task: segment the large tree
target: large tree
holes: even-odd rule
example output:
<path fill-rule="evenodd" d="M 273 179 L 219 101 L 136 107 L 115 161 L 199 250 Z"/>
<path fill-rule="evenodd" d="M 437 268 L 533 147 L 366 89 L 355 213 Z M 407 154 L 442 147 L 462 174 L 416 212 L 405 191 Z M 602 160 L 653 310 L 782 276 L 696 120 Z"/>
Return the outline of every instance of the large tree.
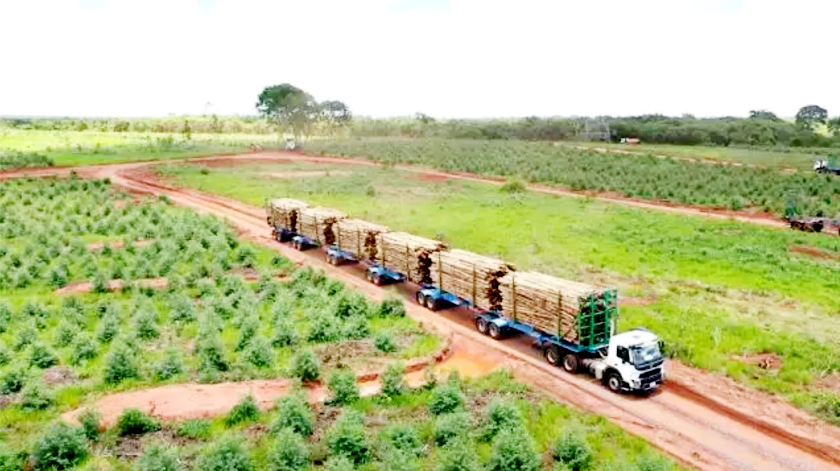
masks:
<path fill-rule="evenodd" d="M 352 115 L 350 109 L 341 101 L 332 100 L 321 102 L 319 105 L 321 119 L 323 119 L 331 131 L 348 124 L 352 119 Z"/>
<path fill-rule="evenodd" d="M 779 118 L 773 113 L 769 111 L 763 110 L 750 110 L 750 119 L 760 119 L 774 121 L 779 121 Z"/>
<path fill-rule="evenodd" d="M 293 130 L 296 140 L 303 134 L 307 132 L 313 121 L 317 118 L 318 110 L 317 104 L 312 96 L 304 91 L 288 83 L 266 87 L 260 94 L 256 106 L 259 112 L 268 118 L 276 121 L 280 124 Z"/>
<path fill-rule="evenodd" d="M 808 105 L 800 109 L 796 116 L 796 123 L 801 126 L 813 129 L 816 124 L 824 124 L 828 118 L 828 114 L 827 110 L 816 105 Z"/>

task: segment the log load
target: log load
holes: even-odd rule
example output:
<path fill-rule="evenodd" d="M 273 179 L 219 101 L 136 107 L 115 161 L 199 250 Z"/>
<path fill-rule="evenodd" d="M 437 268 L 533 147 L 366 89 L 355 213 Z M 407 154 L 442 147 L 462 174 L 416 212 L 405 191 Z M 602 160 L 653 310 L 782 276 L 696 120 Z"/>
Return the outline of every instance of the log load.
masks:
<path fill-rule="evenodd" d="M 527 323 L 549 334 L 556 335 L 570 342 L 579 343 L 585 346 L 596 346 L 608 341 L 611 327 L 610 323 L 617 315 L 617 295 L 615 289 L 602 289 L 587 284 L 556 278 L 545 274 L 530 272 L 515 272 L 506 275 L 500 279 L 504 314 L 521 322 Z"/>
<path fill-rule="evenodd" d="M 320 244 L 329 246 L 334 244 L 336 239 L 334 225 L 339 221 L 346 218 L 346 214 L 335 209 L 322 207 L 306 208 L 299 209 L 299 226 L 298 233 L 320 243 Z"/>
<path fill-rule="evenodd" d="M 307 203 L 294 199 L 282 198 L 280 199 L 273 199 L 268 202 L 267 207 L 267 217 L 269 225 L 276 226 L 288 229 L 292 231 L 297 231 L 297 228 L 300 210 L 309 207 Z"/>
<path fill-rule="evenodd" d="M 500 288 L 500 278 L 513 271 L 514 267 L 501 260 L 476 254 L 468 251 L 454 249 L 450 251 L 439 251 L 433 257 L 433 264 L 431 268 L 431 278 L 442 289 L 471 302 L 476 306 L 485 309 L 498 311 L 503 309 L 502 304 L 502 294 Z"/>
<path fill-rule="evenodd" d="M 334 227 L 336 234 L 336 243 L 340 249 L 352 254 L 360 260 L 375 260 L 379 251 L 379 235 L 386 233 L 390 230 L 384 226 L 357 219 L 343 219 L 338 221 Z"/>
<path fill-rule="evenodd" d="M 379 248 L 378 261 L 384 265 L 392 267 L 396 270 L 404 273 L 409 281 L 422 284 L 430 284 L 434 282 L 431 277 L 432 255 L 439 251 L 448 249 L 443 242 L 415 236 L 404 232 L 389 232 L 379 235 Z"/>

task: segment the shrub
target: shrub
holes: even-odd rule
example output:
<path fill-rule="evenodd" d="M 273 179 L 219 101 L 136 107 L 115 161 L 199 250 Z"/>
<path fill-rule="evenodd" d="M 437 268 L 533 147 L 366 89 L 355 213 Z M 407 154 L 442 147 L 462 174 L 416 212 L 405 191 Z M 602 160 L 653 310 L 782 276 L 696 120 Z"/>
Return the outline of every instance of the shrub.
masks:
<path fill-rule="evenodd" d="M 145 448 L 144 452 L 135 462 L 132 467 L 132 471 L 181 471 L 184 469 L 178 459 L 177 451 L 173 448 L 154 444 Z"/>
<path fill-rule="evenodd" d="M 200 365 L 199 368 L 203 370 L 228 371 L 229 366 L 224 353 L 224 346 L 220 338 L 214 332 L 199 336 L 197 347 Z"/>
<path fill-rule="evenodd" d="M 435 443 L 439 446 L 444 446 L 451 442 L 455 439 L 464 435 L 471 428 L 469 416 L 465 413 L 458 412 L 440 415 L 435 421 L 434 434 Z"/>
<path fill-rule="evenodd" d="M 254 315 L 249 315 L 243 319 L 239 327 L 240 331 L 240 335 L 236 347 L 236 351 L 244 350 L 254 338 L 259 327 L 259 320 Z"/>
<path fill-rule="evenodd" d="M 29 325 L 22 329 L 19 334 L 13 346 L 14 350 L 19 351 L 33 343 L 37 338 L 37 332 L 33 325 Z"/>
<path fill-rule="evenodd" d="M 370 457 L 370 452 L 365 435 L 364 422 L 364 418 L 360 412 L 350 409 L 346 409 L 327 432 L 327 443 L 330 450 L 333 454 L 343 456 L 357 464 L 367 462 Z"/>
<path fill-rule="evenodd" d="M 8 326 L 11 321 L 12 316 L 12 312 L 8 305 L 4 303 L 0 302 L 0 333 L 5 332 L 8 328 Z M 0 277 L 0 286 L 2 283 L 2 277 Z"/>
<path fill-rule="evenodd" d="M 197 463 L 196 469 L 200 471 L 251 471 L 254 469 L 251 457 L 244 447 L 241 440 L 231 436 L 227 436 L 212 444 L 208 447 L 199 459 Z"/>
<path fill-rule="evenodd" d="M 157 324 L 157 316 L 155 311 L 150 309 L 143 309 L 135 315 L 134 322 L 134 329 L 138 338 L 148 340 L 156 338 L 160 335 L 160 330 Z"/>
<path fill-rule="evenodd" d="M 72 427 L 62 422 L 60 422 L 51 426 L 47 432 L 35 442 L 32 454 L 35 470 L 62 470 L 74 467 L 86 458 L 88 453 L 87 446 L 83 432 L 80 428 Z"/>
<path fill-rule="evenodd" d="M 418 456 L 422 453 L 423 445 L 419 437 L 417 430 L 412 425 L 406 424 L 399 424 L 390 427 L 384 431 L 384 437 L 388 445 L 395 449 L 413 456 Z"/>
<path fill-rule="evenodd" d="M 0 366 L 4 366 L 10 362 L 12 358 L 12 354 L 6 346 L 0 341 Z"/>
<path fill-rule="evenodd" d="M 145 414 L 141 411 L 136 409 L 128 409 L 123 412 L 118 419 L 116 425 L 117 431 L 119 436 L 123 436 L 140 435 L 160 430 L 160 423 L 155 419 Z"/>
<path fill-rule="evenodd" d="M 32 347 L 30 354 L 30 365 L 43 369 L 48 368 L 57 364 L 58 360 L 54 353 L 51 351 L 44 345 L 40 343 L 36 343 Z"/>
<path fill-rule="evenodd" d="M 382 394 L 388 397 L 395 397 L 405 393 L 406 386 L 403 380 L 403 376 L 405 368 L 401 361 L 389 365 L 381 376 L 382 388 Z"/>
<path fill-rule="evenodd" d="M 344 456 L 335 456 L 328 459 L 325 467 L 325 471 L 354 471 L 355 467 L 352 461 L 348 458 Z"/>
<path fill-rule="evenodd" d="M 52 269 L 49 273 L 49 278 L 51 286 L 58 289 L 65 287 L 69 283 L 68 276 L 67 272 L 65 267 L 60 266 Z"/>
<path fill-rule="evenodd" d="M 72 365 L 78 365 L 83 363 L 96 357 L 98 353 L 98 344 L 86 333 L 81 333 L 76 339 L 73 345 L 70 361 Z"/>
<path fill-rule="evenodd" d="M 380 471 L 420 471 L 420 468 L 415 457 L 405 452 L 391 449 L 385 452 L 381 459 L 380 468 L 379 466 Z"/>
<path fill-rule="evenodd" d="M 165 381 L 183 372 L 184 370 L 184 365 L 180 351 L 177 348 L 171 347 L 166 350 L 163 360 L 155 367 L 155 375 L 158 380 Z"/>
<path fill-rule="evenodd" d="M 295 345 L 299 343 L 299 338 L 295 329 L 294 323 L 289 318 L 279 318 L 275 324 L 275 333 L 272 339 L 272 346 L 279 348 L 289 346 Z"/>
<path fill-rule="evenodd" d="M 101 271 L 97 271 L 97 272 L 93 278 L 92 287 L 92 292 L 99 294 L 108 293 L 108 288 L 107 281 L 104 275 Z"/>
<path fill-rule="evenodd" d="M 114 314 L 106 314 L 101 321 L 96 335 L 98 340 L 104 343 L 109 343 L 119 334 L 120 328 L 120 324 L 119 317 Z"/>
<path fill-rule="evenodd" d="M 374 343 L 375 346 L 379 351 L 387 353 L 393 352 L 397 350 L 397 348 L 392 338 L 389 334 L 385 333 L 381 333 L 376 336 Z"/>
<path fill-rule="evenodd" d="M 526 185 L 520 180 L 516 178 L 510 178 L 504 183 L 500 189 L 500 191 L 510 194 L 521 193 L 526 191 Z"/>
<path fill-rule="evenodd" d="M 474 446 L 472 442 L 464 438 L 457 438 L 451 444 L 440 451 L 437 458 L 437 464 L 436 471 L 480 471 L 482 468 L 479 463 L 479 459 Z M 517 468 L 508 468 L 512 470 Z"/>
<path fill-rule="evenodd" d="M 309 451 L 303 438 L 289 429 L 283 429 L 278 432 L 269 455 L 269 464 L 268 468 L 273 471 L 296 471 L 304 469 L 309 465 L 310 461 Z"/>
<path fill-rule="evenodd" d="M 0 471 L 20 471 L 23 467 L 22 459 L 11 449 L 4 443 L 0 441 Z"/>
<path fill-rule="evenodd" d="M 287 428 L 295 432 L 304 436 L 312 435 L 314 416 L 303 394 L 295 394 L 280 399 L 277 403 L 277 410 L 276 417 L 271 427 L 272 433 L 277 433 L 279 430 Z"/>
<path fill-rule="evenodd" d="M 539 471 L 541 463 L 540 455 L 534 451 L 534 447 L 530 436 L 526 430 L 517 427 L 503 429 L 498 433 L 493 441 L 492 452 L 486 468 L 489 471 L 507 471 L 511 470 L 530 471 Z"/>
<path fill-rule="evenodd" d="M 389 298 L 382 301 L 379 305 L 377 311 L 377 315 L 384 317 L 405 317 L 405 307 L 402 299 L 398 298 Z"/>
<path fill-rule="evenodd" d="M 584 436 L 580 432 L 572 430 L 566 430 L 557 437 L 553 445 L 553 455 L 556 460 L 561 463 L 570 471 L 583 471 L 588 470 L 592 462 L 592 451 Z"/>
<path fill-rule="evenodd" d="M 178 429 L 177 434 L 180 436 L 195 439 L 205 439 L 210 438 L 212 430 L 212 423 L 210 420 L 198 419 L 184 421 Z"/>
<path fill-rule="evenodd" d="M 51 391 L 47 388 L 45 384 L 40 381 L 32 381 L 23 388 L 21 395 L 21 400 L 20 405 L 23 410 L 31 411 L 32 410 L 40 410 L 48 408 L 55 402 L 55 398 Z"/>
<path fill-rule="evenodd" d="M 308 350 L 304 350 L 295 355 L 292 361 L 291 370 L 293 376 L 299 378 L 306 383 L 318 379 L 320 373 L 318 360 L 312 351 Z"/>
<path fill-rule="evenodd" d="M 83 412 L 80 417 L 83 433 L 88 440 L 95 441 L 99 438 L 100 428 L 101 415 L 96 410 L 88 409 Z"/>
<path fill-rule="evenodd" d="M 27 382 L 28 372 L 27 368 L 22 364 L 17 364 L 8 369 L 0 381 L 0 394 L 10 394 L 19 392 Z"/>
<path fill-rule="evenodd" d="M 136 361 L 134 352 L 124 343 L 119 343 L 112 346 L 105 360 L 104 378 L 106 382 L 113 384 L 117 384 L 127 379 L 139 377 L 139 370 Z"/>
<path fill-rule="evenodd" d="M 352 371 L 336 371 L 330 377 L 328 383 L 329 390 L 333 393 L 329 403 L 333 405 L 345 405 L 356 401 L 360 397 L 355 375 Z"/>
<path fill-rule="evenodd" d="M 502 430 L 510 428 L 516 428 L 523 425 L 523 419 L 519 410 L 513 403 L 505 400 L 494 399 L 489 405 L 487 410 L 488 420 L 487 429 L 485 433 L 485 439 L 492 439 Z"/>
<path fill-rule="evenodd" d="M 173 294 L 169 296 L 168 300 L 170 308 L 170 319 L 175 322 L 189 322 L 195 320 L 195 314 L 191 300 L 187 296 L 179 294 Z"/>
<path fill-rule="evenodd" d="M 341 319 L 345 319 L 357 316 L 366 316 L 370 307 L 366 299 L 363 295 L 356 293 L 346 293 L 338 298 L 334 311 L 335 316 Z"/>
<path fill-rule="evenodd" d="M 252 422 L 257 420 L 259 416 L 259 409 L 252 395 L 249 393 L 230 411 L 226 419 L 226 424 L 229 426 L 247 422 Z"/>
<path fill-rule="evenodd" d="M 465 402 L 465 397 L 457 384 L 450 383 L 443 385 L 438 385 L 433 390 L 428 405 L 430 412 L 436 415 L 446 414 L 454 411 L 464 406 Z"/>
<path fill-rule="evenodd" d="M 56 329 L 54 345 L 59 348 L 69 346 L 73 341 L 78 331 L 75 326 L 63 320 Z"/>

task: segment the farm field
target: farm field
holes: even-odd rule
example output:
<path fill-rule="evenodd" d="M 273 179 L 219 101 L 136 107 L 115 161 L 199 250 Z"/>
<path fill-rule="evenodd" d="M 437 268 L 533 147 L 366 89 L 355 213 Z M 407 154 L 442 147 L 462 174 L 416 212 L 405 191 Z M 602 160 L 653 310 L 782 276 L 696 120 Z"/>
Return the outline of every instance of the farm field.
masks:
<path fill-rule="evenodd" d="M 829 155 L 837 152 L 837 149 L 773 147 L 749 147 L 693 146 L 686 145 L 648 144 L 631 145 L 583 141 L 576 141 L 563 144 L 592 148 L 670 156 L 678 158 L 704 160 L 726 163 L 727 162 L 781 169 L 794 169 L 807 172 L 812 171 L 815 158 L 819 155 Z"/>
<path fill-rule="evenodd" d="M 428 469 L 456 459 L 469 464 L 459 469 L 509 469 L 499 461 L 517 455 L 523 462 L 519 469 L 541 469 L 575 456 L 589 457 L 591 469 L 672 469 L 672 465 L 643 443 L 597 417 L 574 412 L 533 393 L 501 373 L 478 379 L 442 380 L 438 386 L 409 391 L 401 383 L 400 362 L 431 355 L 441 347 L 439 338 L 403 315 L 401 301 L 372 302 L 313 269 L 298 268 L 275 253 L 243 241 L 219 219 L 172 207 L 164 198 L 133 197 L 115 190 L 106 180 L 12 179 L 0 185 L 0 454 L 0 469 L 140 469 L 234 469 L 322 469 L 353 469 L 352 461 L 362 469 Z M 61 414 L 94 411 L 97 401 L 113 393 L 187 382 L 212 383 L 263 379 L 287 381 L 291 386 L 317 375 L 327 387 L 330 402 L 310 409 L 297 395 L 277 400 L 281 412 L 261 410 L 247 397 L 227 415 L 213 419 L 162 422 L 137 411 L 123 413 L 102 432 L 95 413 L 83 413 L 81 426 L 59 424 Z M 370 368 L 386 368 L 382 395 L 359 398 L 352 372 Z"/>
<path fill-rule="evenodd" d="M 277 134 L 192 134 L 188 137 L 182 133 L 136 133 L 53 131 L 45 131 L 6 129 L 0 128 L 0 170 L 10 168 L 29 166 L 69 166 L 172 159 L 213 155 L 236 152 L 245 152 L 252 143 L 265 147 L 277 146 Z M 11 158 L 3 159 L 4 155 L 15 155 L 19 153 L 25 156 L 40 156 L 37 165 L 16 164 Z"/>
<path fill-rule="evenodd" d="M 617 285 L 631 302 L 622 309 L 622 329 L 644 324 L 666 338 L 671 355 L 689 364 L 719 372 L 750 385 L 777 393 L 829 420 L 837 422 L 838 390 L 831 384 L 840 368 L 836 321 L 840 306 L 835 295 L 840 272 L 840 241 L 822 236 L 619 207 L 585 199 L 573 199 L 523 193 L 505 193 L 496 187 L 382 168 L 343 165 L 263 164 L 239 165 L 235 171 L 209 162 L 205 165 L 158 165 L 159 173 L 173 183 L 262 205 L 267 195 L 292 197 L 345 210 L 352 215 L 428 237 L 442 236 L 456 247 L 502 257 L 523 269 L 534 269 L 574 279 Z M 760 358 L 773 358 L 770 367 L 762 368 Z"/>
<path fill-rule="evenodd" d="M 483 175 L 505 177 L 555 185 L 575 191 L 619 195 L 624 197 L 683 205 L 743 211 L 779 217 L 783 216 L 789 199 L 793 199 L 800 213 L 810 215 L 822 215 L 833 218 L 840 217 L 840 178 L 804 172 L 787 173 L 771 168 L 712 165 L 646 156 L 596 152 L 542 142 L 433 139 L 372 139 L 368 140 L 321 140 L 308 143 L 305 152 L 315 155 L 368 158 L 387 164 L 410 164 L 450 171 L 463 171 Z"/>

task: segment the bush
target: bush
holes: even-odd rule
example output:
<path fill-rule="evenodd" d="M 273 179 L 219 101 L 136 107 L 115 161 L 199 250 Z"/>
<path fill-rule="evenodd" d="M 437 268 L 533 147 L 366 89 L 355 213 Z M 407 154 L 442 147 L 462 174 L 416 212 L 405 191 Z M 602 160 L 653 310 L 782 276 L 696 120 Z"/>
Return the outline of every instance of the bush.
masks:
<path fill-rule="evenodd" d="M 21 457 L 20 457 L 4 443 L 0 441 L 0 471 L 19 471 L 24 468 Z"/>
<path fill-rule="evenodd" d="M 561 463 L 570 471 L 584 471 L 589 469 L 593 458 L 591 449 L 581 432 L 570 430 L 566 430 L 557 437 L 553 445 L 553 455 L 556 460 Z"/>
<path fill-rule="evenodd" d="M 249 315 L 243 319 L 239 327 L 240 331 L 240 335 L 236 347 L 236 351 L 240 351 L 245 349 L 255 337 L 259 326 L 259 320 L 254 315 Z"/>
<path fill-rule="evenodd" d="M 4 303 L 0 302 L 0 333 L 5 332 L 8 328 L 8 326 L 11 321 L 12 316 L 12 312 L 8 305 Z M 0 278 L 0 284 L 2 284 L 2 278 Z"/>
<path fill-rule="evenodd" d="M 205 439 L 210 438 L 212 430 L 212 424 L 211 420 L 195 419 L 184 421 L 178 429 L 177 433 L 179 436 L 186 437 L 193 439 Z"/>
<path fill-rule="evenodd" d="M 249 393 L 231 410 L 226 419 L 226 424 L 229 426 L 247 422 L 252 422 L 257 420 L 259 416 L 259 409 L 252 395 Z"/>
<path fill-rule="evenodd" d="M 306 383 L 318 379 L 320 373 L 318 360 L 312 351 L 308 350 L 303 350 L 296 355 L 292 360 L 291 369 L 292 376 L 299 378 Z"/>
<path fill-rule="evenodd" d="M 433 390 L 428 405 L 429 409 L 433 414 L 438 415 L 454 412 L 464 406 L 466 400 L 458 385 L 453 383 L 442 385 L 438 385 Z"/>
<path fill-rule="evenodd" d="M 115 314 L 106 314 L 101 321 L 96 335 L 98 340 L 104 343 L 109 343 L 119 334 L 120 328 L 120 322 L 119 317 Z"/>
<path fill-rule="evenodd" d="M 158 380 L 165 381 L 183 372 L 184 370 L 184 365 L 180 351 L 177 348 L 171 347 L 166 350 L 163 360 L 155 367 L 155 375 Z"/>
<path fill-rule="evenodd" d="M 202 370 L 227 371 L 229 367 L 227 360 L 225 359 L 224 346 L 220 338 L 214 333 L 199 336 L 197 348 L 199 359 L 199 368 Z"/>
<path fill-rule="evenodd" d="M 160 430 L 160 423 L 155 419 L 145 414 L 141 411 L 136 409 L 128 409 L 123 412 L 118 419 L 116 425 L 117 431 L 119 436 L 123 436 L 140 435 Z"/>
<path fill-rule="evenodd" d="M 105 360 L 104 378 L 106 382 L 113 384 L 117 384 L 127 379 L 139 377 L 139 370 L 136 361 L 134 352 L 126 344 L 121 342 L 112 346 Z"/>
<path fill-rule="evenodd" d="M 272 433 L 276 433 L 283 429 L 288 428 L 295 432 L 304 436 L 308 436 L 312 434 L 314 417 L 313 413 L 303 394 L 295 394 L 280 399 L 277 404 L 276 418 L 271 427 Z"/>
<path fill-rule="evenodd" d="M 374 344 L 377 349 L 382 352 L 387 353 L 396 352 L 397 348 L 392 338 L 389 334 L 385 333 L 379 333 L 374 340 Z"/>
<path fill-rule="evenodd" d="M 510 428 L 517 428 L 523 426 L 523 419 L 519 410 L 513 403 L 505 400 L 494 399 L 489 405 L 487 411 L 488 419 L 487 429 L 485 433 L 485 438 L 489 440 L 496 436 L 502 430 Z"/>
<path fill-rule="evenodd" d="M 506 180 L 500 189 L 500 191 L 510 194 L 521 193 L 526 191 L 526 185 L 520 180 L 516 178 Z"/>
<path fill-rule="evenodd" d="M 132 471 L 181 471 L 185 468 L 179 462 L 177 451 L 173 448 L 154 444 L 145 448 L 144 453 L 135 462 L 132 467 Z"/>
<path fill-rule="evenodd" d="M 143 309 L 135 315 L 134 322 L 134 329 L 138 338 L 148 340 L 157 338 L 160 334 L 160 330 L 157 324 L 157 316 L 155 311 L 148 309 Z"/>
<path fill-rule="evenodd" d="M 36 343 L 32 347 L 30 355 L 30 364 L 39 368 L 45 369 L 55 365 L 58 363 L 57 357 L 44 345 L 40 343 Z"/>
<path fill-rule="evenodd" d="M 299 338 L 295 329 L 294 323 L 289 319 L 285 318 L 281 318 L 276 321 L 275 328 L 275 333 L 272 339 L 272 346 L 277 347 L 277 348 L 295 345 L 299 343 Z"/>
<path fill-rule="evenodd" d="M 329 390 L 332 392 L 332 397 L 328 404 L 337 405 L 345 405 L 356 401 L 360 397 L 355 375 L 352 371 L 336 371 L 330 377 L 328 383 Z"/>
<path fill-rule="evenodd" d="M 56 330 L 55 337 L 55 346 L 60 348 L 68 346 L 72 343 L 75 337 L 79 330 L 73 325 L 63 320 L 59 325 Z"/>
<path fill-rule="evenodd" d="M 379 469 L 382 471 L 420 471 L 420 468 L 415 457 L 407 453 L 397 450 L 389 450 L 382 456 Z"/>
<path fill-rule="evenodd" d="M 24 387 L 21 394 L 21 400 L 20 404 L 22 409 L 27 411 L 36 410 L 42 410 L 48 408 L 55 402 L 55 398 L 50 389 L 49 389 L 40 381 L 33 381 Z"/>
<path fill-rule="evenodd" d="M 273 362 L 273 352 L 269 343 L 264 337 L 256 337 L 251 341 L 244 354 L 245 357 L 248 362 L 259 368 L 267 368 L 272 366 Z"/>
<path fill-rule="evenodd" d="M 208 447 L 199 459 L 197 463 L 196 469 L 200 471 L 251 471 L 254 469 L 251 457 L 244 447 L 241 440 L 231 436 L 227 436 L 212 444 Z"/>
<path fill-rule="evenodd" d="M 370 450 L 366 441 L 364 425 L 364 418 L 360 412 L 347 408 L 330 428 L 327 432 L 327 444 L 330 450 L 333 454 L 346 457 L 352 462 L 357 464 L 367 462 L 370 457 Z"/>
<path fill-rule="evenodd" d="M 447 413 L 439 416 L 435 421 L 434 434 L 434 439 L 437 446 L 444 446 L 451 442 L 458 437 L 464 436 L 471 427 L 469 416 L 465 413 Z"/>
<path fill-rule="evenodd" d="M 355 467 L 352 461 L 348 458 L 344 456 L 336 456 L 328 459 L 325 467 L 325 471 L 354 471 Z"/>
<path fill-rule="evenodd" d="M 636 461 L 635 466 L 638 471 L 671 471 L 675 469 L 673 463 L 663 458 L 659 457 L 642 456 Z"/>
<path fill-rule="evenodd" d="M 405 368 L 402 362 L 397 362 L 389 365 L 381 376 L 382 388 L 382 394 L 391 398 L 401 395 L 405 392 L 406 386 L 403 380 L 403 376 Z"/>
<path fill-rule="evenodd" d="M 195 320 L 195 314 L 191 300 L 187 296 L 179 294 L 171 294 L 168 300 L 170 308 L 170 319 L 175 322 L 189 322 Z"/>
<path fill-rule="evenodd" d="M 19 392 L 23 388 L 27 381 L 28 373 L 28 369 L 22 364 L 17 364 L 8 369 L 0 381 L 0 394 L 10 394 Z"/>
<path fill-rule="evenodd" d="M 35 443 L 32 454 L 34 469 L 39 470 L 62 470 L 71 468 L 83 461 L 87 456 L 88 452 L 84 434 L 80 428 L 72 427 L 62 422 L 55 424 L 40 438 Z"/>
<path fill-rule="evenodd" d="M 402 299 L 398 298 L 389 298 L 382 301 L 379 305 L 377 311 L 377 315 L 381 317 L 405 317 L 405 307 Z"/>
<path fill-rule="evenodd" d="M 423 444 L 420 439 L 416 428 L 408 424 L 400 424 L 389 427 L 385 430 L 383 434 L 387 444 L 395 449 L 413 456 L 420 456 L 423 450 Z"/>
<path fill-rule="evenodd" d="M 269 455 L 269 464 L 268 468 L 273 471 L 296 471 L 304 469 L 309 465 L 310 461 L 309 451 L 303 438 L 290 429 L 286 428 L 279 431 L 273 444 L 272 449 Z"/>
<path fill-rule="evenodd" d="M 79 365 L 89 360 L 93 359 L 97 356 L 99 345 L 86 333 L 81 333 L 76 339 L 73 345 L 70 361 L 72 365 Z"/>
<path fill-rule="evenodd" d="M 363 295 L 356 293 L 345 293 L 338 298 L 334 312 L 335 316 L 341 319 L 345 319 L 358 316 L 367 316 L 370 307 L 367 300 Z"/>
<path fill-rule="evenodd" d="M 507 471 L 511 470 L 530 471 L 539 471 L 541 463 L 540 455 L 534 451 L 534 447 L 530 436 L 524 428 L 507 428 L 500 431 L 493 440 L 492 453 L 486 467 L 488 471 Z"/>
<path fill-rule="evenodd" d="M 12 354 L 6 346 L 0 341 L 0 366 L 6 365 L 10 362 L 12 358 Z"/>
<path fill-rule="evenodd" d="M 448 446 L 441 450 L 438 455 L 436 471 L 480 471 L 482 468 L 479 463 L 479 459 L 474 446 L 470 441 L 464 438 L 459 438 L 451 442 L 451 446 Z"/>
<path fill-rule="evenodd" d="M 33 343 L 37 338 L 37 332 L 34 326 L 29 325 L 22 329 L 18 335 L 14 345 L 13 346 L 14 350 L 19 351 Z"/>
<path fill-rule="evenodd" d="M 100 428 L 101 415 L 95 410 L 88 409 L 83 412 L 80 417 L 83 433 L 88 440 L 95 441 L 99 438 Z"/>

